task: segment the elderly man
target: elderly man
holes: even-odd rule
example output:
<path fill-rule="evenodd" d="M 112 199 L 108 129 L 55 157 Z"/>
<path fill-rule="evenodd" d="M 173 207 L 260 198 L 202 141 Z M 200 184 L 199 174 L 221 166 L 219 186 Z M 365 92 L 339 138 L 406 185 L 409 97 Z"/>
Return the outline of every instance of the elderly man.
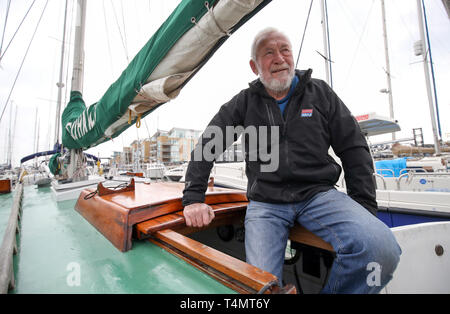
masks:
<path fill-rule="evenodd" d="M 249 147 L 245 147 L 246 171 L 248 182 L 247 194 L 249 201 L 245 219 L 245 245 L 247 262 L 277 276 L 281 284 L 285 250 L 290 226 L 297 222 L 332 245 L 336 254 L 327 282 L 323 288 L 322 293 L 378 293 L 391 278 L 398 263 L 401 251 L 390 229 L 375 217 L 377 206 L 373 173 L 373 165 L 367 144 L 358 124 L 347 108 L 328 85 L 321 80 L 311 78 L 311 70 L 303 71 L 295 70 L 291 44 L 288 38 L 276 29 L 269 28 L 260 32 L 254 39 L 250 67 L 259 78 L 221 107 L 206 129 L 214 128 L 226 132 L 226 128 L 232 126 L 253 127 L 260 132 L 262 127 L 279 129 L 276 143 L 266 141 L 265 151 L 277 151 L 277 168 L 272 171 L 261 171 L 267 162 L 261 158 L 250 158 Z M 183 197 L 184 215 L 188 226 L 199 227 L 208 225 L 214 217 L 212 209 L 204 203 L 205 192 L 213 161 L 197 157 L 210 140 L 206 130 L 193 153 L 186 175 L 186 184 Z M 342 162 L 347 186 L 347 194 L 337 191 L 334 187 L 341 173 L 341 168 L 328 153 L 330 144 Z M 223 139 L 224 147 L 216 154 L 221 153 L 233 140 Z M 275 131 L 265 131 L 266 135 Z"/>

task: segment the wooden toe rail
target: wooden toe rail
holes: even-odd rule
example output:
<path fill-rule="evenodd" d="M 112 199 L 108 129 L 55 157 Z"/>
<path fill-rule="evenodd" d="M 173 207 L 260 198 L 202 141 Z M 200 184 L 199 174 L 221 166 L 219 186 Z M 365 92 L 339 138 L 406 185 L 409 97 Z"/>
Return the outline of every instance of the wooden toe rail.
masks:
<path fill-rule="evenodd" d="M 135 229 L 136 235 L 139 239 L 149 238 L 150 241 L 201 270 L 225 285 L 240 293 L 256 293 L 262 291 L 266 293 L 296 293 L 296 288 L 290 285 L 280 288 L 277 283 L 277 278 L 271 274 L 233 257 L 187 237 L 185 235 L 193 232 L 197 232 L 207 228 L 213 228 L 221 225 L 232 224 L 243 221 L 248 202 L 235 202 L 210 205 L 216 215 L 211 224 L 203 228 L 186 227 L 182 210 L 170 214 L 154 218 L 137 224 Z M 290 233 L 290 240 L 327 250 L 333 251 L 331 245 L 301 226 L 296 224 Z"/>
<path fill-rule="evenodd" d="M 270 293 L 296 293 L 296 289 L 291 284 L 281 289 L 277 284 L 277 277 L 256 267 L 207 246 L 170 229 L 155 232 L 150 241 L 179 257 L 203 271 L 223 284 L 240 293 L 255 293 L 259 292 Z"/>

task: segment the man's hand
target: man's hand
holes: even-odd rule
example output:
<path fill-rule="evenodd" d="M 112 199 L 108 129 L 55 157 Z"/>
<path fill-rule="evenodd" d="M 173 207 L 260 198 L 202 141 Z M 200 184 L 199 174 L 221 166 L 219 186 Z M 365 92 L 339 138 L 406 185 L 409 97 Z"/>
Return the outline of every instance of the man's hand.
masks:
<path fill-rule="evenodd" d="M 206 226 L 213 220 L 215 216 L 213 211 L 211 207 L 206 204 L 202 203 L 196 203 L 189 205 L 184 208 L 183 212 L 187 226 L 191 227 L 201 227 Z"/>

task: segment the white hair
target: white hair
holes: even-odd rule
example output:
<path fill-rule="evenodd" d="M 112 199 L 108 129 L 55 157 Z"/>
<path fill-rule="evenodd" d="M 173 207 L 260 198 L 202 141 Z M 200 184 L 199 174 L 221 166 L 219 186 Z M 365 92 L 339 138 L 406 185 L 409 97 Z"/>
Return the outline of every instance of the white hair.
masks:
<path fill-rule="evenodd" d="M 278 33 L 284 36 L 289 42 L 291 44 L 289 39 L 284 33 L 273 27 L 268 27 L 258 32 L 254 38 L 251 48 L 251 59 L 256 62 L 256 51 L 260 42 L 265 39 L 268 35 L 274 33 Z"/>

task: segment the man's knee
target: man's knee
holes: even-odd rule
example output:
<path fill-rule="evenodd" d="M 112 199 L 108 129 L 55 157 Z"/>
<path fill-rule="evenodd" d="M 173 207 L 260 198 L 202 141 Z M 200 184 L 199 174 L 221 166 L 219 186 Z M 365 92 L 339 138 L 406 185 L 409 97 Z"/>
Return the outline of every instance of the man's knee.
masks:
<path fill-rule="evenodd" d="M 365 242 L 363 245 L 367 252 L 365 260 L 367 272 L 374 271 L 374 274 L 379 271 L 381 285 L 385 285 L 391 278 L 399 262 L 401 253 L 401 249 L 390 229 L 387 227 L 385 228 L 381 228 L 376 233 L 366 234 L 366 236 L 362 236 L 361 240 Z"/>

